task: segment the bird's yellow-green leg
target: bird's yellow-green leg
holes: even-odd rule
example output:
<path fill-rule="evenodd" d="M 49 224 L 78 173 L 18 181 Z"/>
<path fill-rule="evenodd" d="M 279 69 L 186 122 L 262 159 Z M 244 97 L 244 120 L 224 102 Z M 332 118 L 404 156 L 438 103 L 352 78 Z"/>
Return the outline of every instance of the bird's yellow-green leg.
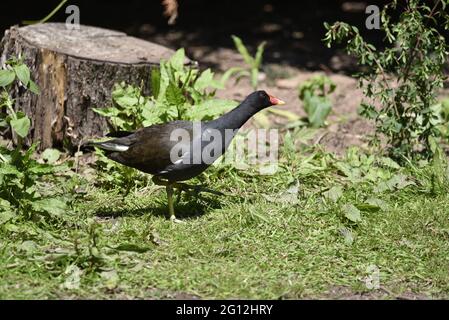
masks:
<path fill-rule="evenodd" d="M 170 219 L 172 221 L 177 221 L 174 211 L 173 196 L 173 189 L 172 185 L 167 185 L 166 188 L 168 202 L 168 206 Z"/>

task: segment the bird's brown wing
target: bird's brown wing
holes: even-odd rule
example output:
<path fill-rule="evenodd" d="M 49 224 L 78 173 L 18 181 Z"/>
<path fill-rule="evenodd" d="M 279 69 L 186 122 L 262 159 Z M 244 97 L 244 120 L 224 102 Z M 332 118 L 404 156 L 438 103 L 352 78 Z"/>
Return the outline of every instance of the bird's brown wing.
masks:
<path fill-rule="evenodd" d="M 185 121 L 176 121 L 164 124 L 155 125 L 141 129 L 127 136 L 107 141 L 109 145 L 123 146 L 122 150 L 126 148 L 126 151 L 111 151 L 107 154 L 108 158 L 123 164 L 151 174 L 159 174 L 168 166 L 172 164 L 170 157 L 170 153 L 173 148 L 179 141 L 170 138 L 173 131 L 177 129 L 185 129 L 191 136 L 192 130 L 192 123 Z"/>

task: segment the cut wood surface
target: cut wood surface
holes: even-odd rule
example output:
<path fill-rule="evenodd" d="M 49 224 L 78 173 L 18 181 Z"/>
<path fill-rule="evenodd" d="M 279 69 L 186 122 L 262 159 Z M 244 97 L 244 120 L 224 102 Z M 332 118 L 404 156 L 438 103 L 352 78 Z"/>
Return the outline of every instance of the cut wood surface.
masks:
<path fill-rule="evenodd" d="M 32 118 L 32 131 L 28 143 L 38 142 L 41 150 L 50 147 L 64 147 L 74 150 L 79 144 L 93 136 L 101 136 L 108 131 L 106 120 L 92 111 L 94 107 L 108 107 L 111 103 L 111 92 L 115 84 L 124 81 L 129 84 L 144 85 L 144 93 L 150 94 L 149 79 L 152 68 L 158 67 L 161 59 L 168 59 L 175 51 L 156 44 L 129 36 L 123 33 L 90 26 L 80 26 L 79 30 L 69 30 L 64 23 L 48 23 L 21 27 L 13 27 L 8 30 L 0 43 L 0 61 L 2 65 L 10 56 L 23 56 L 32 73 L 32 77 L 41 89 L 41 95 L 35 95 L 17 86 L 11 93 L 16 100 L 16 109 L 24 111 Z"/>

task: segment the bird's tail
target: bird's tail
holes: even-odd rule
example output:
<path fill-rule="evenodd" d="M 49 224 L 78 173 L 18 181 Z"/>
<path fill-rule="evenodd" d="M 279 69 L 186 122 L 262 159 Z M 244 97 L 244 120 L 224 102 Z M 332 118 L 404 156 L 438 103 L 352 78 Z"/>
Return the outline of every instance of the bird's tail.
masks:
<path fill-rule="evenodd" d="M 107 134 L 107 138 L 108 137 L 117 139 L 112 139 L 105 141 L 89 141 L 82 145 L 82 150 L 93 151 L 97 148 L 107 151 L 116 152 L 123 152 L 128 150 L 129 146 L 120 142 L 120 138 L 125 137 L 133 133 L 132 132 L 124 131 L 118 131 Z"/>

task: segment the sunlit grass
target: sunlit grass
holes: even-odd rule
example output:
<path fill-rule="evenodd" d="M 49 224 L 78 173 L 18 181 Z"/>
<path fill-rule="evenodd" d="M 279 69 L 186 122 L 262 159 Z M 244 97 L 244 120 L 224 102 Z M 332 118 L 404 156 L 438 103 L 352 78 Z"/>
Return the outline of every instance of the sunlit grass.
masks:
<path fill-rule="evenodd" d="M 448 297 L 449 259 L 447 244 L 449 237 L 448 192 L 430 192 L 426 186 L 425 175 L 412 177 L 409 169 L 394 169 L 360 163 L 361 177 L 383 170 L 387 178 L 400 172 L 414 183 L 403 188 L 398 185 L 384 192 L 374 192 L 381 179 L 352 181 L 339 170 L 336 162 L 341 161 L 354 169 L 354 154 L 339 160 L 318 150 L 310 160 L 305 151 L 302 156 L 283 150 L 283 160 L 290 163 L 273 176 L 263 176 L 226 167 L 211 168 L 200 180 L 228 195 L 221 197 L 206 195 L 199 197 L 183 196 L 176 206 L 177 214 L 186 223 L 176 224 L 166 219 L 166 197 L 164 189 L 150 184 L 146 187 L 123 196 L 120 190 L 106 190 L 86 180 L 87 194 L 77 197 L 73 203 L 73 209 L 60 223 L 37 227 L 35 223 L 23 221 L 14 232 L 2 228 L 0 256 L 0 298 L 170 298 L 196 296 L 203 298 L 297 298 L 334 297 L 328 292 L 335 288 L 343 288 L 353 295 L 372 295 L 379 298 L 412 297 Z M 361 222 L 355 223 L 347 219 L 342 208 L 348 202 L 360 208 Z M 366 285 L 370 265 L 378 268 L 380 289 L 369 290 Z M 341 185 L 343 192 L 335 201 L 324 195 L 334 185 Z M 282 197 L 295 180 L 299 182 L 295 197 Z M 366 207 L 365 200 L 375 197 L 383 207 Z M 353 239 L 343 236 L 342 230 L 350 233 Z"/>

